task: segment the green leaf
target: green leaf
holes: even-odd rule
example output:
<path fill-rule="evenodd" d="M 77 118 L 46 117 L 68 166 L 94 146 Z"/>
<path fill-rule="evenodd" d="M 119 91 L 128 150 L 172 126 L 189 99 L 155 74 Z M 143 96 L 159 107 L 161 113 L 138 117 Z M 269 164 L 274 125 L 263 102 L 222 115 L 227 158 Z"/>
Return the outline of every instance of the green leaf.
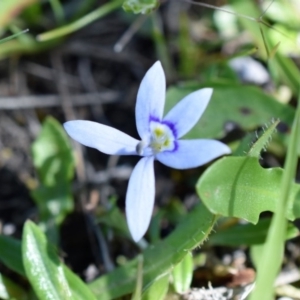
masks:
<path fill-rule="evenodd" d="M 275 132 L 276 128 L 279 123 L 279 120 L 277 120 L 273 122 L 269 127 L 263 128 L 263 131 L 260 136 L 257 140 L 251 147 L 247 155 L 251 157 L 255 157 L 255 158 L 259 159 L 260 157 L 261 152 L 266 149 L 268 144 L 272 138 L 272 134 Z"/>
<path fill-rule="evenodd" d="M 143 267 L 143 284 L 145 288 L 158 278 L 169 273 L 173 268 L 177 264 L 184 258 L 187 252 L 203 243 L 212 229 L 216 219 L 216 217 L 212 214 L 202 205 L 198 205 L 192 212 L 190 212 L 173 233 L 168 236 L 165 240 L 160 241 L 149 247 L 143 253 L 144 260 Z M 90 283 L 89 286 L 96 296 L 103 300 L 115 298 L 132 292 L 135 286 L 137 269 L 137 258 L 129 263 L 98 279 Z"/>
<path fill-rule="evenodd" d="M 168 111 L 186 95 L 198 89 L 205 87 L 211 87 L 214 89 L 212 98 L 206 110 L 200 120 L 196 125 L 184 138 L 219 138 L 224 136 L 226 132 L 225 129 L 228 122 L 236 124 L 244 130 L 252 130 L 264 124 L 272 119 L 279 119 L 286 124 L 288 128 L 291 127 L 292 121 L 294 117 L 294 109 L 287 105 L 282 104 L 278 102 L 271 96 L 266 94 L 260 89 L 254 86 L 249 86 L 232 83 L 206 83 L 202 85 L 197 84 L 187 83 L 185 85 L 169 88 L 167 94 L 166 107 L 165 111 Z"/>
<path fill-rule="evenodd" d="M 142 295 L 142 300 L 164 300 L 166 295 L 168 291 L 169 281 L 169 273 L 168 273 L 162 277 L 158 278 L 147 288 L 146 289 Z"/>
<path fill-rule="evenodd" d="M 57 299 L 57 300 L 66 299 L 74 299 L 63 269 L 62 264 L 47 241 L 45 236 L 39 228 L 35 224 L 30 221 L 27 221 L 24 228 L 22 246 L 22 253 L 25 270 L 29 280 L 40 300 Z"/>
<path fill-rule="evenodd" d="M 68 283 L 71 289 L 74 296 L 74 299 L 81 300 L 96 300 L 96 298 L 84 282 L 75 274 L 67 267 L 64 264 L 64 271 L 65 275 L 67 278 Z"/>
<path fill-rule="evenodd" d="M 74 160 L 71 147 L 68 136 L 60 123 L 52 117 L 47 117 L 43 124 L 42 130 L 32 146 L 33 161 L 34 165 L 38 172 L 41 182 L 46 186 L 50 187 L 56 185 L 60 181 L 66 181 L 71 180 L 74 174 Z"/>
<path fill-rule="evenodd" d="M 173 268 L 173 284 L 176 292 L 178 293 L 182 293 L 187 291 L 190 287 L 192 281 L 193 273 L 193 258 L 191 253 L 187 253 L 183 260 Z"/>
<path fill-rule="evenodd" d="M 124 217 L 124 213 L 123 215 L 119 209 L 114 203 L 112 207 L 109 211 L 105 211 L 105 212 L 96 218 L 99 223 L 107 225 L 110 228 L 114 228 L 118 232 L 127 237 L 130 238 L 130 235 L 126 221 Z"/>
<path fill-rule="evenodd" d="M 215 229 L 216 233 L 212 234 L 208 242 L 211 245 L 239 246 L 242 245 L 250 246 L 264 243 L 267 235 L 271 219 L 265 218 L 259 221 L 257 225 L 249 224 L 237 224 L 228 228 L 222 229 L 221 230 Z M 286 239 L 290 239 L 298 236 L 299 230 L 293 224 L 289 223 L 286 235 Z"/>
<path fill-rule="evenodd" d="M 266 45 L 268 49 L 272 49 L 278 42 L 282 41 L 291 40 L 285 36 L 281 34 L 276 34 L 276 38 L 275 43 L 272 39 L 273 32 L 271 28 L 266 28 L 264 31 L 264 36 L 263 38 L 260 29 L 259 24 L 255 22 L 242 18 L 239 18 L 239 22 L 243 25 L 244 28 L 248 30 L 256 44 L 262 58 L 267 59 L 266 54 Z M 277 51 L 273 59 L 269 60 L 271 67 L 275 69 L 280 75 L 280 80 L 283 80 L 292 90 L 296 94 L 298 94 L 299 87 L 299 83 L 298 79 L 300 76 L 299 70 L 296 65 L 291 58 L 286 57 Z M 246 11 L 248 16 L 249 15 L 259 18 L 261 12 L 256 4 L 252 1 L 235 1 L 231 4 L 234 11 L 241 14 L 245 14 Z"/>
<path fill-rule="evenodd" d="M 26 277 L 26 275 L 23 264 L 21 252 L 21 248 L 20 241 L 17 240 L 7 236 L 1 235 L 0 236 L 0 261 L 10 269 L 23 276 Z"/>
<path fill-rule="evenodd" d="M 201 177 L 196 186 L 197 191 L 201 199 L 212 213 L 224 216 L 242 218 L 252 223 L 257 224 L 260 213 L 266 211 L 270 211 L 275 212 L 279 199 L 280 189 L 280 185 L 283 174 L 282 168 L 275 168 L 265 169 L 260 166 L 257 159 L 252 157 L 226 157 L 219 160 L 208 168 Z M 288 210 L 286 216 L 290 221 L 300 216 L 300 186 L 294 183 L 291 191 L 290 200 L 291 206 Z"/>
<path fill-rule="evenodd" d="M 0 261 L 9 268 L 13 270 L 22 276 L 26 277 L 26 275 L 23 264 L 21 246 L 21 241 L 6 236 L 0 235 Z M 63 265 L 64 273 L 67 278 L 68 282 L 73 294 L 75 299 L 82 300 L 90 299 L 92 300 L 96 299 L 95 297 L 87 287 L 77 275 L 73 273 L 70 269 Z M 55 256 L 55 253 L 51 254 Z"/>
<path fill-rule="evenodd" d="M 35 224 L 30 221 L 27 221 L 24 228 L 22 246 L 22 252 L 25 269 L 28 278 L 40 300 L 47 299 L 67 299 L 78 300 L 95 299 L 94 295 L 91 293 L 78 277 L 65 267 L 56 254 L 52 246 L 47 241 L 45 236 L 39 228 Z"/>
<path fill-rule="evenodd" d="M 71 191 L 71 180 L 74 174 L 75 164 L 70 143 L 66 133 L 61 124 L 52 117 L 48 117 L 44 122 L 41 133 L 35 141 L 32 146 L 33 161 L 40 178 L 41 184 L 36 190 L 32 191 L 32 195 L 38 206 L 41 220 L 46 223 L 54 223 L 54 226 L 61 223 L 67 214 L 73 210 L 73 199 Z"/>
<path fill-rule="evenodd" d="M 55 218 L 56 224 L 60 224 L 64 219 L 66 215 L 72 211 L 74 207 L 73 196 L 72 197 L 70 182 L 59 182 L 56 186 L 52 187 L 46 187 L 42 185 L 35 190 L 31 192 L 31 196 L 33 197 L 36 202 L 38 206 L 41 220 L 46 222 L 52 218 Z"/>
<path fill-rule="evenodd" d="M 159 4 L 158 0 L 125 0 L 123 4 L 123 9 L 128 12 L 132 12 L 136 14 L 143 13 L 141 14 L 146 14 L 151 12 L 157 8 Z"/>

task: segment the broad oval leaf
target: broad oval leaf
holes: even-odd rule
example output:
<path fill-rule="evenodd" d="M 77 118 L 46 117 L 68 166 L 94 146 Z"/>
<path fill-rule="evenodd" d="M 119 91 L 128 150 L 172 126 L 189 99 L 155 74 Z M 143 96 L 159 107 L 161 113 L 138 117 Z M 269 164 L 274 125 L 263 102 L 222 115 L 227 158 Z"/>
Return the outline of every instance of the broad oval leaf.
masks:
<path fill-rule="evenodd" d="M 275 168 L 265 169 L 260 166 L 258 160 L 253 157 L 225 157 L 216 162 L 207 169 L 198 181 L 196 188 L 201 199 L 207 207 L 212 213 L 224 216 L 241 218 L 255 224 L 257 223 L 261 212 L 268 211 L 275 212 L 280 193 L 280 185 L 283 173 L 282 168 Z M 291 193 L 291 198 L 289 202 L 293 206 L 288 208 L 286 216 L 290 221 L 300 216 L 300 185 L 294 184 Z"/>

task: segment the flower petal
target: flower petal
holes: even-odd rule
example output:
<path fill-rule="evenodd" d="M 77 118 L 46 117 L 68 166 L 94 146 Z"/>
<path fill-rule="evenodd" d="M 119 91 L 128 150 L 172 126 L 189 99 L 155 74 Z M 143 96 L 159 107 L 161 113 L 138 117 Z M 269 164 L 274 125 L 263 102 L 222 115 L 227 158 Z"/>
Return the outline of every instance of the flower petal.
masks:
<path fill-rule="evenodd" d="M 161 64 L 158 60 L 148 71 L 144 77 L 141 83 L 138 91 L 135 111 L 136 117 L 136 123 L 137 129 L 141 139 L 144 139 L 147 135 L 149 131 L 149 121 L 150 117 L 160 120 L 162 119 L 165 100 L 165 96 L 166 84 L 164 72 L 162 68 Z"/>
<path fill-rule="evenodd" d="M 164 118 L 164 120 L 173 124 L 176 130 L 177 138 L 179 138 L 186 134 L 198 121 L 205 110 L 210 100 L 213 90 L 212 88 L 205 88 L 194 92 L 190 94 L 185 97 L 177 104 L 172 108 Z"/>
<path fill-rule="evenodd" d="M 201 139 L 197 140 L 183 140 L 177 141 L 177 150 L 172 152 L 170 151 L 161 152 L 156 155 L 157 160 L 166 165 L 173 168 L 178 169 L 185 169 L 197 167 L 202 165 L 216 158 L 225 154 L 230 154 L 231 152 L 230 148 L 226 145 L 216 140 Z"/>
<path fill-rule="evenodd" d="M 140 240 L 144 235 L 148 228 L 151 218 L 153 210 L 155 195 L 155 190 L 154 167 L 153 160 L 154 162 L 154 156 L 150 157 L 145 157 L 141 159 L 135 167 L 132 173 L 130 178 L 126 196 L 126 214 L 128 226 L 133 239 L 136 242 Z"/>
<path fill-rule="evenodd" d="M 136 147 L 139 141 L 120 131 L 111 127 L 98 123 L 90 121 L 77 120 L 75 121 L 69 121 L 64 123 L 64 127 L 67 132 L 73 139 L 82 144 L 89 147 L 95 148 L 104 153 L 112 155 L 137 155 Z"/>

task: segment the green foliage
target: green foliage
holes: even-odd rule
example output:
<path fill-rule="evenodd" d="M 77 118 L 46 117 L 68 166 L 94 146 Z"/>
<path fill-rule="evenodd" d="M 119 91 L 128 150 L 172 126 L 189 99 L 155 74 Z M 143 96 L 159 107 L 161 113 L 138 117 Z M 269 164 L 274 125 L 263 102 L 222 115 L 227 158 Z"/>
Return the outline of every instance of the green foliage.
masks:
<path fill-rule="evenodd" d="M 263 30 L 264 35 L 262 36 L 259 25 L 254 22 L 252 22 L 241 17 L 239 20 L 243 27 L 250 33 L 258 48 L 259 53 L 263 59 L 268 60 L 269 66 L 270 66 L 271 74 L 277 81 L 281 80 L 285 82 L 292 90 L 296 94 L 298 93 L 300 72 L 299 70 L 290 58 L 277 51 L 275 55 L 272 59 L 269 59 L 268 54 L 270 50 L 274 48 L 277 43 L 283 41 L 286 43 L 286 40 L 290 40 L 290 33 L 287 37 L 281 33 L 274 38 L 276 39 L 271 38 L 272 30 Z M 259 16 L 261 13 L 253 1 L 235 1 L 232 5 L 233 10 L 238 13 L 244 13 L 245 11 L 251 16 Z M 294 18 L 298 18 L 297 10 L 294 10 Z M 295 41 L 293 49 L 297 47 Z M 282 11 L 279 12 L 282 14 Z"/>
<path fill-rule="evenodd" d="M 64 219 L 74 208 L 74 202 L 71 189 L 71 180 L 74 175 L 75 164 L 69 139 L 60 123 L 58 123 L 53 117 L 48 117 L 45 121 L 39 136 L 32 145 L 33 162 L 40 179 L 40 185 L 30 193 L 37 204 L 39 211 L 40 221 L 43 225 L 48 236 L 54 243 L 58 243 L 58 227 Z"/>
<path fill-rule="evenodd" d="M 255 225 L 247 223 L 248 224 L 236 224 L 233 226 L 218 230 L 218 228 L 215 229 L 216 232 L 211 235 L 208 242 L 210 245 L 214 245 L 237 246 L 244 245 L 249 246 L 261 244 L 265 242 L 270 224 L 271 218 L 263 218 Z M 287 240 L 295 237 L 299 235 L 299 230 L 291 223 L 289 223 L 286 234 L 286 238 Z"/>
<path fill-rule="evenodd" d="M 74 299 L 62 267 L 62 264 L 54 253 L 54 249 L 51 249 L 51 245 L 48 244 L 46 238 L 39 228 L 34 223 L 27 221 L 24 228 L 22 243 L 22 253 L 25 270 L 29 280 L 33 287 L 39 299 Z"/>
<path fill-rule="evenodd" d="M 266 149 L 269 143 L 272 138 L 272 133 L 273 135 L 275 131 L 278 124 L 279 124 L 279 120 L 275 121 L 273 121 L 271 125 L 268 127 L 269 126 L 264 127 L 261 135 L 257 140 L 251 147 L 248 153 L 246 154 L 250 157 L 260 158 L 260 155 L 263 150 L 266 151 Z"/>
<path fill-rule="evenodd" d="M 169 283 L 169 273 L 167 273 L 167 274 L 161 277 L 156 279 L 149 287 L 145 289 L 145 291 L 142 295 L 142 300 L 154 300 L 152 299 L 159 300 L 164 300 L 166 295 L 168 291 Z"/>
<path fill-rule="evenodd" d="M 2 28 L 5 26 L 14 18 L 26 7 L 38 1 L 39 0 L 4 0 L 0 2 L 0 27 Z"/>
<path fill-rule="evenodd" d="M 4 275 L 0 274 L 0 298 L 4 300 L 16 299 L 21 300 L 29 300 L 28 296 L 27 298 L 27 293 L 19 286 L 12 281 Z"/>
<path fill-rule="evenodd" d="M 158 0 L 125 0 L 123 4 L 123 9 L 128 12 L 132 12 L 136 14 L 143 13 L 141 14 L 146 14 L 151 12 L 157 8 L 159 4 Z"/>
<path fill-rule="evenodd" d="M 77 300 L 96 299 L 80 278 L 71 271 L 62 263 L 57 255 L 55 250 L 51 244 L 47 241 L 45 236 L 39 228 L 29 220 L 25 225 L 23 234 L 22 245 L 20 241 L 0 235 L 0 261 L 19 274 L 28 278 L 35 290 L 40 300 L 47 299 L 51 296 L 56 297 L 50 299 L 72 299 Z M 62 294 L 64 298 L 57 298 L 61 296 Z"/>
<path fill-rule="evenodd" d="M 154 244 L 143 252 L 143 285 L 145 289 L 159 278 L 169 273 L 173 268 L 177 264 L 187 255 L 190 255 L 189 251 L 202 244 L 210 232 L 214 224 L 216 217 L 212 214 L 202 205 L 198 205 L 191 213 L 187 214 L 184 220 L 167 238 Z M 90 289 L 94 292 L 97 297 L 102 300 L 114 298 L 127 294 L 133 291 L 135 285 L 137 273 L 137 258 L 124 265 L 105 275 L 89 284 Z"/>
<path fill-rule="evenodd" d="M 284 171 L 280 168 L 265 169 L 260 166 L 257 158 L 249 157 L 226 157 L 219 160 L 205 171 L 197 184 L 197 192 L 202 200 L 212 213 L 224 216 L 241 218 L 255 224 L 258 222 L 260 214 L 265 211 L 270 211 L 275 212 L 279 201 L 280 185 Z M 294 183 L 291 188 L 291 192 L 290 196 L 291 204 L 285 215 L 290 220 L 300 217 L 300 185 Z"/>
<path fill-rule="evenodd" d="M 24 269 L 22 257 L 21 252 L 21 248 L 20 241 L 14 239 L 10 237 L 2 235 L 0 235 L 0 261 L 4 264 L 9 268 L 19 274 L 23 276 L 27 276 Z"/>
<path fill-rule="evenodd" d="M 50 220 L 54 220 L 56 224 L 61 223 L 66 215 L 73 210 L 73 199 L 71 191 L 71 184 L 70 182 L 74 174 L 75 164 L 70 143 L 68 138 L 62 126 L 53 118 L 50 117 L 45 120 L 41 133 L 32 146 L 33 160 L 34 165 L 38 173 L 40 181 L 40 186 L 31 193 L 39 208 L 40 216 L 42 221 L 47 222 Z"/>
<path fill-rule="evenodd" d="M 275 99 L 258 88 L 253 86 L 247 86 L 230 82 L 208 82 L 201 84 L 186 83 L 179 86 L 171 87 L 168 90 L 165 110 L 167 111 L 185 96 L 195 90 L 205 87 L 211 87 L 214 89 L 212 98 L 209 105 L 198 123 L 184 138 L 219 138 L 224 136 L 226 132 L 226 125 L 230 122 L 236 124 L 241 128 L 245 130 L 252 130 L 264 124 L 272 119 L 279 119 L 290 128 L 295 113 L 293 108 L 289 106 L 280 103 Z"/>
<path fill-rule="evenodd" d="M 200 245 L 209 237 L 208 245 L 251 246 L 252 259 L 258 270 L 257 288 L 252 299 L 269 299 L 273 292 L 273 282 L 280 266 L 285 241 L 298 235 L 297 227 L 286 221 L 300 218 L 300 189 L 293 179 L 297 162 L 297 149 L 299 142 L 299 115 L 291 132 L 295 114 L 294 103 L 288 104 L 278 101 L 275 95 L 281 84 L 285 84 L 294 95 L 298 93 L 300 72 L 290 56 L 300 52 L 296 44 L 299 28 L 299 14 L 293 7 L 294 3 L 279 0 L 274 2 L 264 14 L 274 23 L 274 30 L 247 18 L 230 15 L 230 22 L 220 18 L 224 12 L 218 11 L 218 20 L 212 21 L 211 27 L 206 23 L 191 23 L 190 15 L 185 11 L 181 13 L 176 38 L 169 39 L 160 23 L 160 11 L 152 15 L 152 41 L 167 73 L 168 82 L 176 83 L 168 89 L 166 110 L 172 107 L 187 94 L 204 87 L 212 87 L 214 91 L 211 102 L 198 124 L 187 134 L 185 138 L 224 138 L 233 126 L 245 132 L 244 139 L 237 138 L 232 144 L 233 156 L 223 158 L 212 164 L 201 175 L 202 169 L 192 171 L 195 177 L 201 176 L 196 186 L 197 192 L 205 206 L 200 205 L 188 213 L 181 199 L 157 210 L 148 233 L 149 245 L 141 254 L 143 264 L 139 264 L 139 257 L 130 261 L 87 285 L 63 264 L 50 242 L 58 240 L 59 227 L 74 206 L 71 188 L 71 181 L 74 175 L 74 160 L 69 140 L 60 124 L 52 118 L 46 119 L 40 134 L 32 146 L 33 162 L 39 178 L 39 186 L 31 192 L 39 211 L 39 227 L 29 221 L 25 224 L 22 242 L 0 234 L 0 261 L 8 268 L 28 280 L 36 294 L 32 290 L 26 291 L 5 275 L 0 274 L 0 299 L 7 299 L 69 299 L 110 299 L 136 292 L 133 297 L 146 300 L 165 299 L 171 281 L 171 288 L 180 294 L 190 287 L 194 266 L 191 250 Z M 148 14 L 156 10 L 161 2 L 157 0 L 112 0 L 97 8 L 94 0 L 84 1 L 72 9 L 59 0 L 50 0 L 51 5 L 35 0 L 3 0 L 0 5 L 1 40 L 0 59 L 22 54 L 33 54 L 53 48 L 62 43 L 62 38 L 123 7 L 124 11 L 139 14 Z M 271 94 L 258 87 L 242 84 L 227 62 L 231 57 L 254 54 L 253 49 L 257 50 L 254 55 L 268 66 L 275 89 Z M 123 212 L 114 202 L 110 211 L 95 217 L 102 226 L 116 230 L 119 239 L 129 239 L 129 234 Z M 254 1 L 232 1 L 227 2 L 234 11 L 257 19 L 266 7 L 261 7 Z M 271 153 L 276 153 L 280 162 L 287 149 L 288 157 L 285 168 L 263 168 L 259 163 L 260 156 L 270 143 Z M 235 31 L 235 37 L 244 30 L 253 37 L 233 53 L 219 50 L 231 42 L 231 37 L 226 40 L 228 29 Z M 231 227 L 215 227 L 216 233 L 210 234 L 218 216 L 244 219 L 254 224 L 240 224 L 239 220 Z M 166 221 L 177 228 L 166 238 L 161 240 L 161 223 Z M 273 135 L 279 120 L 286 127 L 284 132 Z M 204 39 L 199 42 L 196 31 L 207 26 Z M 275 212 L 275 219 L 260 218 L 261 212 Z M 134 32 L 141 23 L 135 22 L 128 32 Z M 30 28 L 30 33 L 22 34 L 21 29 Z M 35 37 L 31 32 L 44 32 Z M 220 36 L 214 32 L 215 28 L 219 29 Z M 196 78 L 201 81 L 185 81 Z M 184 81 L 178 84 L 178 77 Z M 47 237 L 43 234 L 42 229 L 47 232 Z"/>
<path fill-rule="evenodd" d="M 172 273 L 173 277 L 173 282 L 174 288 L 177 293 L 182 293 L 187 291 L 190 287 L 192 280 L 194 266 L 193 265 L 193 258 L 191 253 L 188 253 L 180 263 L 175 266 Z"/>

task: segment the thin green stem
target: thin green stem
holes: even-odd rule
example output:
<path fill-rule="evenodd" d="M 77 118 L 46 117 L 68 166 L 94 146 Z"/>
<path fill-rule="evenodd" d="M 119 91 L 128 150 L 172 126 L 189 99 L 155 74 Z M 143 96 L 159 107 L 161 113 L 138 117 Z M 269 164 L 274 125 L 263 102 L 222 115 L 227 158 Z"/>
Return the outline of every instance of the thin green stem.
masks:
<path fill-rule="evenodd" d="M 20 31 L 14 34 L 0 40 L 0 44 L 4 43 L 21 35 L 28 32 L 29 30 L 30 29 L 26 29 L 22 31 Z"/>
<path fill-rule="evenodd" d="M 124 0 L 115 0 L 107 3 L 97 9 L 93 11 L 81 18 L 69 24 L 53 30 L 44 33 L 37 36 L 37 40 L 41 41 L 45 41 L 61 37 L 76 31 L 86 26 L 96 20 L 104 16 L 118 8 L 122 5 L 123 1 Z"/>

